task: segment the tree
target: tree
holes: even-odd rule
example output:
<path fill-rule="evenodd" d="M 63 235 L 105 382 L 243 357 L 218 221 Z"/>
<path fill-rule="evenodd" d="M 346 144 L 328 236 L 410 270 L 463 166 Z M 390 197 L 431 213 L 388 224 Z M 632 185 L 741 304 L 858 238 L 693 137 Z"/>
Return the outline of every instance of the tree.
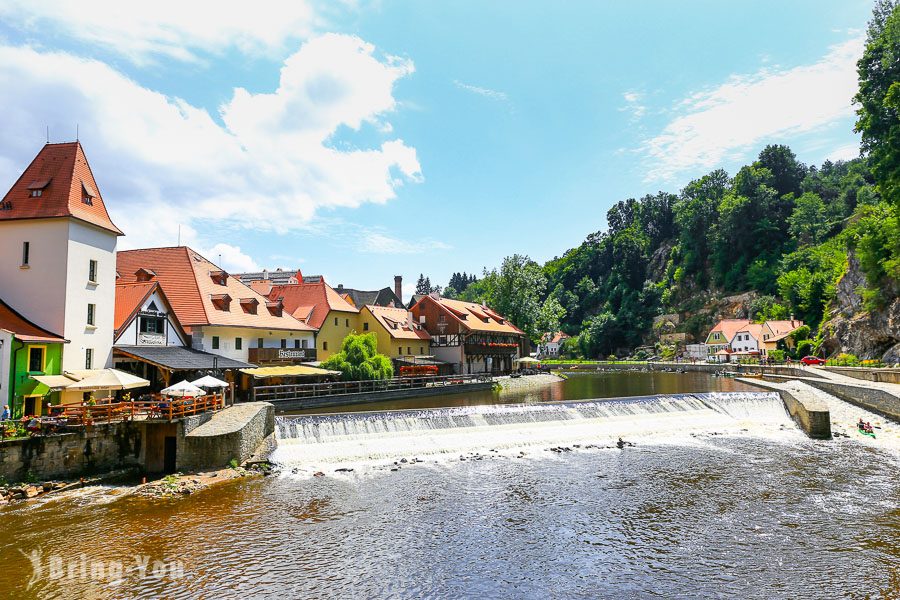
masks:
<path fill-rule="evenodd" d="M 426 282 L 425 275 L 421 273 L 417 281 L 415 290 L 415 294 L 420 295 L 426 295 L 430 293 L 430 282 Z"/>
<path fill-rule="evenodd" d="M 464 299 L 474 302 L 483 302 L 504 316 L 521 329 L 534 341 L 539 340 L 541 333 L 539 325 L 547 281 L 540 266 L 527 256 L 517 254 L 504 258 L 500 270 L 485 271 L 482 279 L 469 285 L 463 295 Z M 554 312 L 555 307 L 550 307 L 549 312 Z"/>
<path fill-rule="evenodd" d="M 801 190 L 801 184 L 806 175 L 807 170 L 805 166 L 797 161 L 794 152 L 786 145 L 768 145 L 761 152 L 755 165 L 769 170 L 772 175 L 771 185 L 776 191 L 779 197 L 788 194 L 800 195 Z"/>
<path fill-rule="evenodd" d="M 867 156 L 883 197 L 900 209 L 900 5 L 894 0 L 877 0 L 868 28 L 867 41 L 863 56 L 858 62 L 859 89 L 853 100 L 858 106 L 855 130 L 861 134 L 861 149 Z"/>
<path fill-rule="evenodd" d="M 342 342 L 341 350 L 322 363 L 322 368 L 342 372 L 341 379 L 346 381 L 377 380 L 389 379 L 393 377 L 393 367 L 390 359 L 386 356 L 377 352 L 377 339 L 375 333 L 361 334 L 350 333 Z"/>
<path fill-rule="evenodd" d="M 828 230 L 828 218 L 825 204 L 817 194 L 810 192 L 806 192 L 796 200 L 794 209 L 789 219 L 789 232 L 792 237 L 796 238 L 801 245 L 817 244 L 822 241 Z"/>

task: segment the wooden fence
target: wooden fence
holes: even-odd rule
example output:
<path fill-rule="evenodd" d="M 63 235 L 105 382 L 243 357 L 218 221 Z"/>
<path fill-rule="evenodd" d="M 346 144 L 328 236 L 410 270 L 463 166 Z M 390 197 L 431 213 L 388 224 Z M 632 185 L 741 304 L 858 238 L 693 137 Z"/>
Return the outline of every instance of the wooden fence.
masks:
<path fill-rule="evenodd" d="M 301 384 L 288 384 L 253 387 L 253 401 L 275 402 L 282 400 L 290 400 L 367 393 L 377 393 L 420 388 L 458 385 L 475 382 L 488 382 L 492 380 L 491 375 L 481 374 L 475 375 L 460 375 L 394 378 L 387 380 L 336 382 Z"/>

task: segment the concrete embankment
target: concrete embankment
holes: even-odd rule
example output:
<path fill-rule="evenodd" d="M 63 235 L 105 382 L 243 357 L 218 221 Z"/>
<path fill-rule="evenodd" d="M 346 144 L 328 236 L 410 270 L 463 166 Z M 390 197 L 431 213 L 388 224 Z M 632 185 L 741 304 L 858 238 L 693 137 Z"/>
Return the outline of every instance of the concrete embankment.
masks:
<path fill-rule="evenodd" d="M 801 366 L 771 365 L 746 365 L 734 363 L 649 362 L 648 362 L 646 363 L 574 363 L 546 365 L 546 367 L 555 371 L 666 371 L 702 372 L 712 374 L 721 374 L 726 372 L 756 374 L 774 374 L 807 377 L 819 377 L 815 370 Z"/>
<path fill-rule="evenodd" d="M 747 384 L 769 390 L 778 391 L 790 415 L 805 433 L 810 437 L 816 439 L 828 439 L 832 437 L 829 407 L 811 391 L 802 389 L 791 389 L 782 384 L 755 378 L 737 378 L 737 380 Z"/>
<path fill-rule="evenodd" d="M 804 379 L 804 381 L 817 388 L 850 403 L 893 420 L 900 422 L 900 389 L 893 391 L 874 383 L 867 384 L 861 381 L 855 381 L 828 379 Z"/>

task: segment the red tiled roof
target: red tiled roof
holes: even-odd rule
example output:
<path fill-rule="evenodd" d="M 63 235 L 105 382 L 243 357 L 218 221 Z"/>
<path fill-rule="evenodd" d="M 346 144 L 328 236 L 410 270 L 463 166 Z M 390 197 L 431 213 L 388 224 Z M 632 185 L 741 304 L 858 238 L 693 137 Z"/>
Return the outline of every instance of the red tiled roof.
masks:
<path fill-rule="evenodd" d="M 711 329 L 707 337 L 707 342 L 711 334 L 717 331 L 721 333 L 728 343 L 738 331 L 751 324 L 751 321 L 747 319 L 723 319 Z"/>
<path fill-rule="evenodd" d="M 551 333 L 546 333 L 541 340 L 545 343 L 559 343 L 566 339 L 571 337 L 563 332 L 559 332 Z"/>
<path fill-rule="evenodd" d="M 131 321 L 134 315 L 140 308 L 147 297 L 159 286 L 159 282 L 155 281 L 149 282 L 127 283 L 117 283 L 115 289 L 115 306 L 114 327 L 117 337 L 122 327 Z"/>
<path fill-rule="evenodd" d="M 494 310 L 480 304 L 449 299 L 441 297 L 439 298 L 429 295 L 422 298 L 419 302 L 434 302 L 443 308 L 468 330 L 475 331 L 497 333 L 504 333 L 514 335 L 521 335 L 525 333 Z"/>
<path fill-rule="evenodd" d="M 24 342 L 65 343 L 65 339 L 42 328 L 28 320 L 0 299 L 0 329 L 10 332 L 18 339 Z"/>
<path fill-rule="evenodd" d="M 419 324 L 415 323 L 411 312 L 404 308 L 385 307 L 372 305 L 368 305 L 364 307 L 394 339 L 407 339 L 430 340 L 431 336 Z"/>
<path fill-rule="evenodd" d="M 98 187 L 79 141 L 59 144 L 46 144 L 0 202 L 0 221 L 6 220 L 71 217 L 87 222 L 119 235 L 124 235 L 111 221 Z M 31 197 L 32 190 L 40 190 L 41 196 Z M 90 204 L 81 201 L 91 195 Z"/>
<path fill-rule="evenodd" d="M 266 308 L 268 300 L 233 276 L 226 276 L 224 285 L 218 285 L 210 274 L 216 275 L 221 269 L 190 248 L 184 246 L 123 251 L 117 252 L 117 271 L 121 274 L 120 283 L 137 282 L 135 274 L 139 268 L 151 269 L 165 292 L 174 312 L 182 326 L 211 325 L 266 328 L 283 330 L 312 331 L 311 327 L 297 320 L 288 314 L 273 314 Z M 213 298 L 223 295 L 239 299 L 256 298 L 261 306 L 254 314 L 245 311 L 239 302 L 231 303 L 228 311 L 215 307 Z"/>
<path fill-rule="evenodd" d="M 283 299 L 285 309 L 298 319 L 317 329 L 324 323 L 330 311 L 338 311 L 358 314 L 359 310 L 349 303 L 323 280 L 316 282 L 279 285 L 253 286 L 255 290 L 269 289 L 268 296 L 269 300 Z"/>
<path fill-rule="evenodd" d="M 762 338 L 763 324 L 750 323 L 738 329 L 737 329 L 729 340 L 729 342 L 739 333 L 747 333 L 751 335 L 753 339 L 758 342 L 762 342 Z"/>

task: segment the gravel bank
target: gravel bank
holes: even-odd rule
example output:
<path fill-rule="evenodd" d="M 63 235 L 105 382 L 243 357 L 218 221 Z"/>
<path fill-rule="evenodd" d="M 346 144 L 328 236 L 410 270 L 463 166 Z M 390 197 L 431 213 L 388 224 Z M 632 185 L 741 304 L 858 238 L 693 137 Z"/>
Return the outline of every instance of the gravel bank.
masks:
<path fill-rule="evenodd" d="M 512 378 L 508 376 L 498 377 L 494 380 L 502 386 L 501 393 L 514 392 L 545 387 L 565 380 L 557 375 L 543 373 L 536 375 L 524 376 L 516 378 Z"/>

